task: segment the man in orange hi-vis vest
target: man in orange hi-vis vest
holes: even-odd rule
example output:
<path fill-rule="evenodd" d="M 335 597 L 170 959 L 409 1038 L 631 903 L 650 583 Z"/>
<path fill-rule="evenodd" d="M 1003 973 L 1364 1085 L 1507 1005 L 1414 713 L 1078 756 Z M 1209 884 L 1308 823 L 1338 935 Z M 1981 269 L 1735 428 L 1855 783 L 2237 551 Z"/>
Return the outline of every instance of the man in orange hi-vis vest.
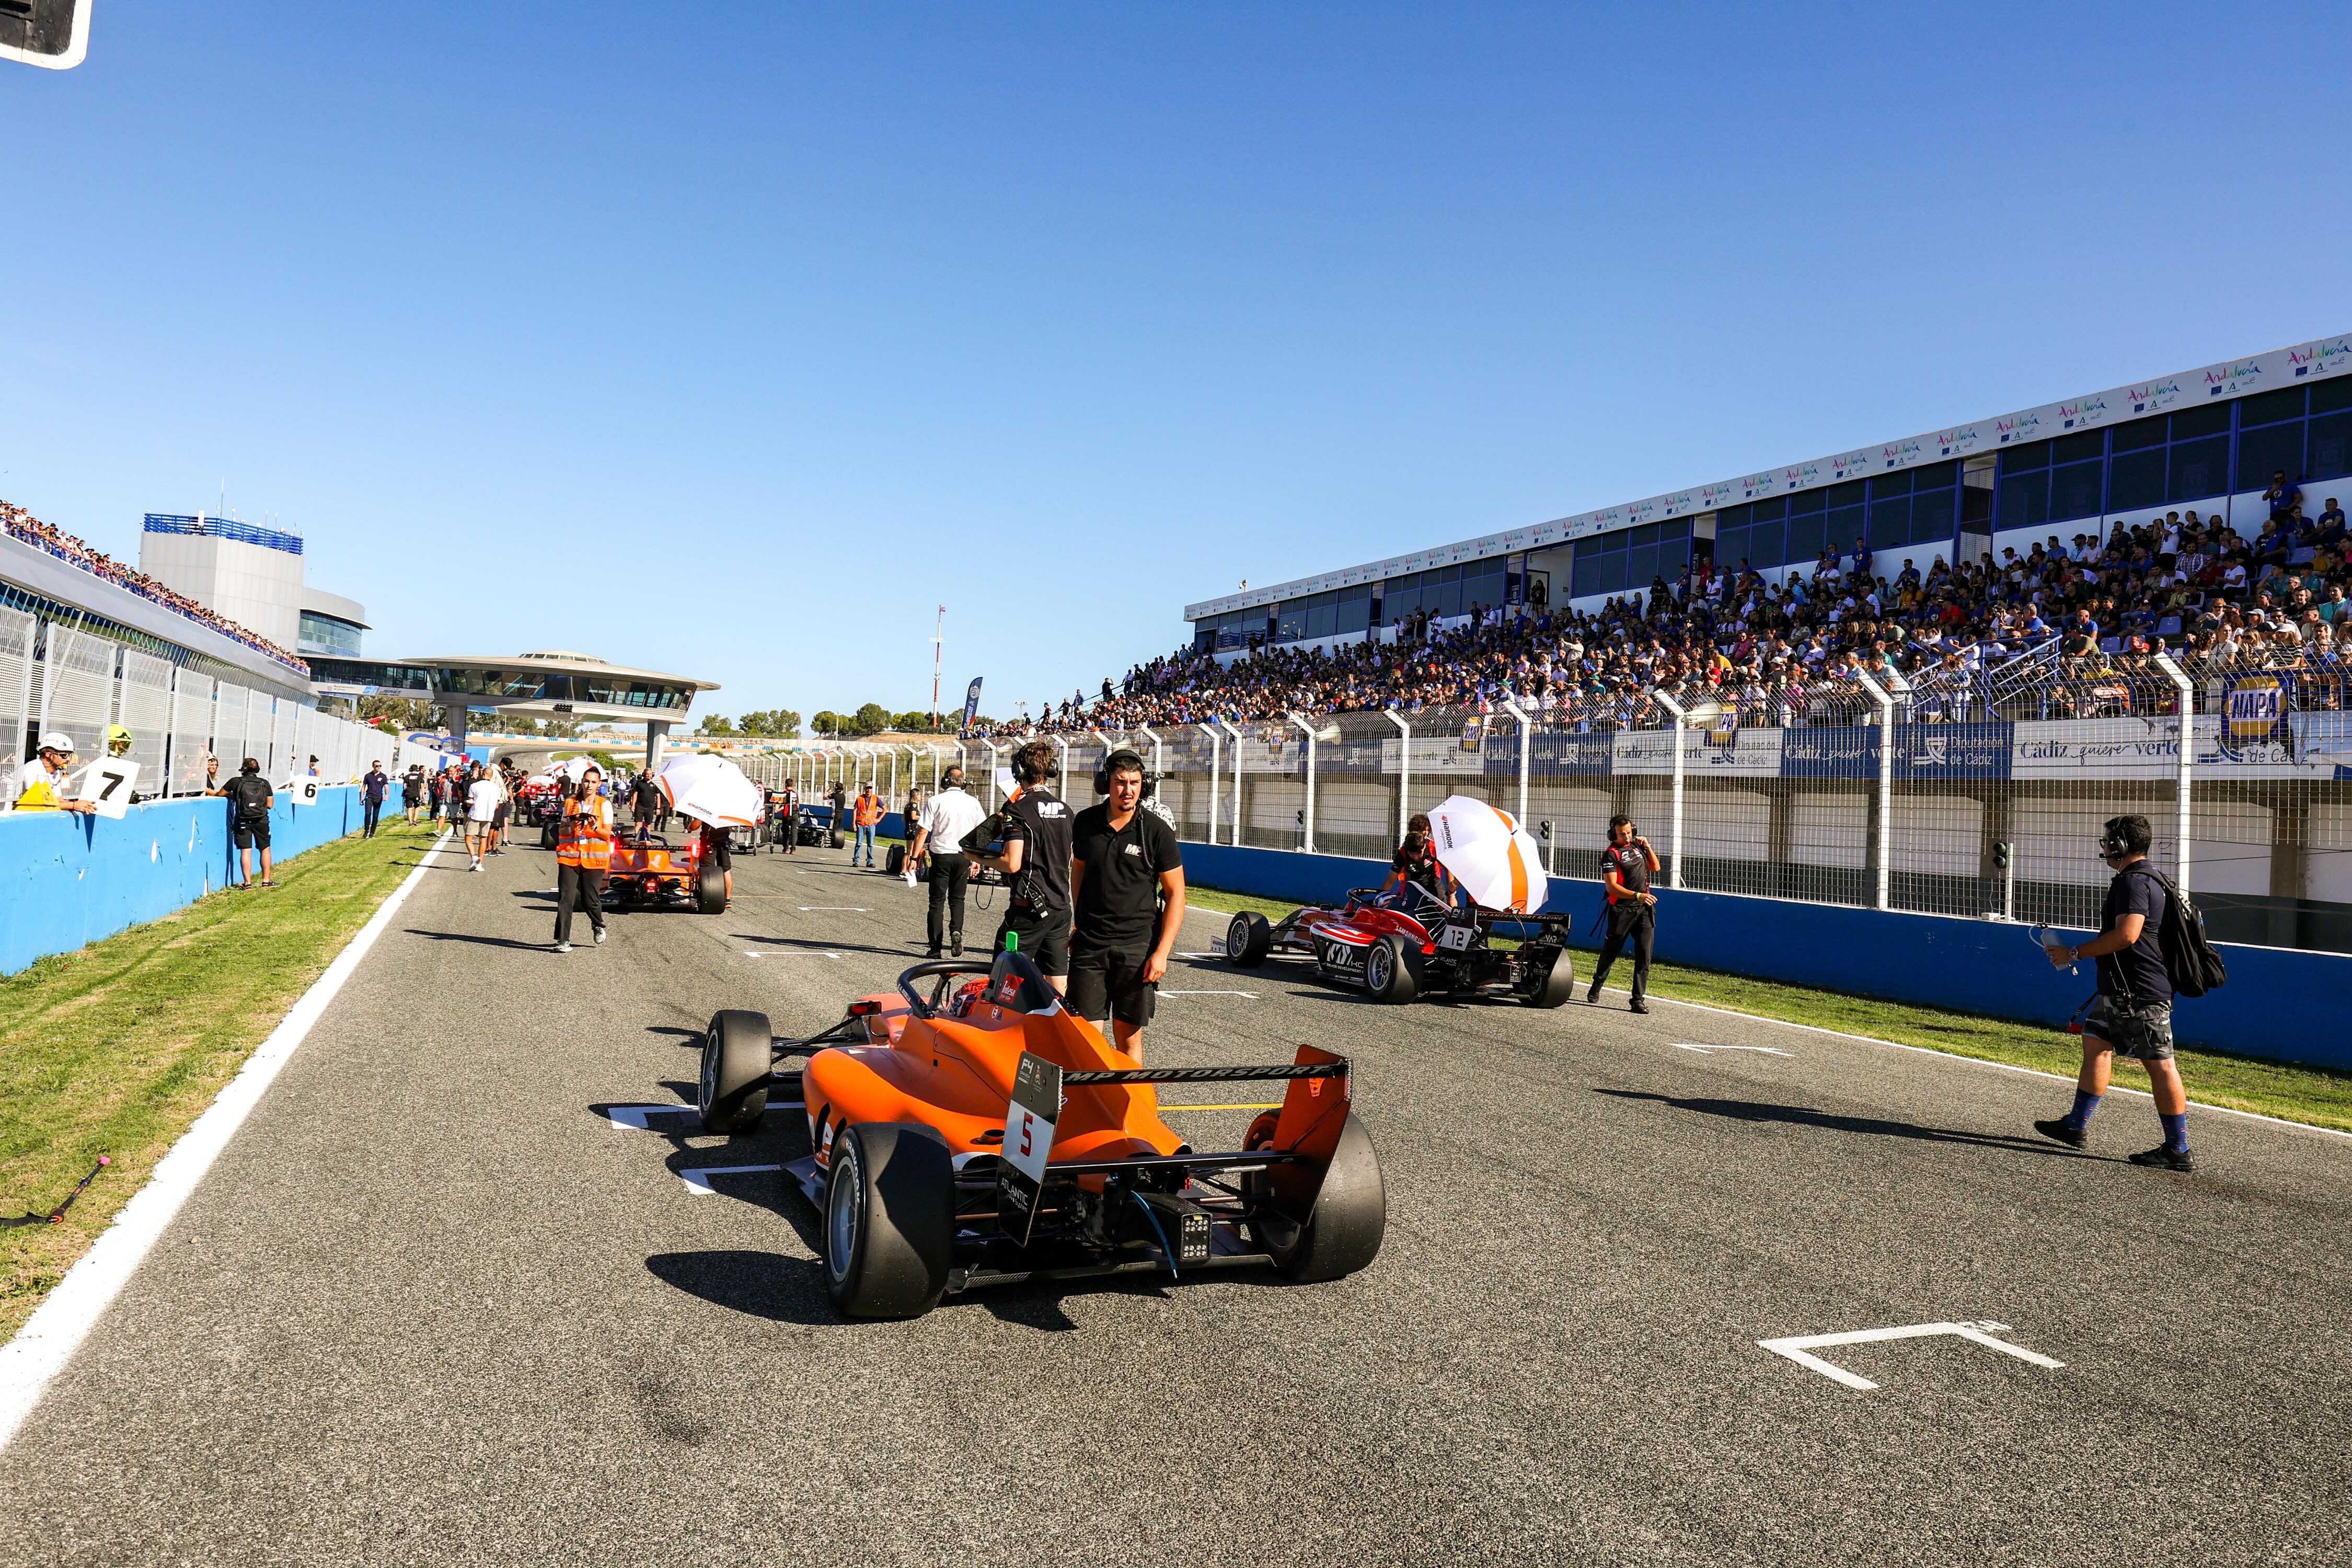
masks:
<path fill-rule="evenodd" d="M 558 898 L 553 949 L 556 952 L 571 952 L 570 931 L 575 906 L 584 910 L 592 921 L 594 942 L 601 944 L 608 934 L 602 901 L 605 874 L 610 863 L 612 835 L 610 803 L 604 797 L 601 772 L 593 765 L 586 769 L 562 805 L 562 816 L 558 841 Z"/>
<path fill-rule="evenodd" d="M 853 817 L 856 834 L 849 863 L 854 867 L 858 864 L 861 849 L 866 867 L 870 869 L 875 868 L 875 849 L 877 827 L 884 814 L 884 804 L 868 780 L 855 801 Z"/>

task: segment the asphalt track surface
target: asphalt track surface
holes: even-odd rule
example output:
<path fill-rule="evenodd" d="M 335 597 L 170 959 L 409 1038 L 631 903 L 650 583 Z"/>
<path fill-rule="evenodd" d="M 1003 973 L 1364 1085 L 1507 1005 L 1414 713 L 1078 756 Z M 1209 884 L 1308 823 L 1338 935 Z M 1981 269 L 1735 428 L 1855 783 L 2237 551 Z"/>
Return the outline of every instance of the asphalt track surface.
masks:
<path fill-rule="evenodd" d="M 691 1100 L 697 1033 L 716 1006 L 764 1008 L 783 1034 L 813 1032 L 918 955 L 921 894 L 821 851 L 741 859 L 729 912 L 617 915 L 606 947 L 548 952 L 552 856 L 530 847 L 472 875 L 445 851 L 0 1462 L 0 1560 L 9 1563 L 2336 1563 L 2352 1559 L 2352 1141 L 2210 1113 L 2191 1118 L 2203 1171 L 2185 1178 L 2122 1163 L 2157 1131 L 2146 1100 L 2111 1098 L 2087 1159 L 2042 1142 L 2028 1124 L 2067 1100 L 2049 1079 L 1690 1008 L 1378 1007 L 1272 968 L 1244 977 L 1212 958 L 1179 967 L 1149 1044 L 1162 1065 L 1285 1060 L 1303 1038 L 1346 1048 L 1389 1184 L 1387 1245 L 1364 1274 L 1311 1288 L 1243 1274 L 969 1294 L 913 1323 L 843 1325 L 829 1312 L 814 1260 L 815 1218 L 772 1172 L 684 1181 L 681 1169 L 773 1163 L 805 1150 L 796 1117 L 735 1142 L 615 1125 L 601 1107 Z M 1861 1393 L 1758 1345 L 1772 1338 L 1960 1321 L 1994 1322 L 2054 1370 L 1949 1335 L 1820 1352 L 1879 1387 Z M 1170 1112 L 1201 1147 L 1237 1138 L 1245 1112 Z M 1184 946 L 1205 952 L 1223 922 L 1202 917 Z"/>

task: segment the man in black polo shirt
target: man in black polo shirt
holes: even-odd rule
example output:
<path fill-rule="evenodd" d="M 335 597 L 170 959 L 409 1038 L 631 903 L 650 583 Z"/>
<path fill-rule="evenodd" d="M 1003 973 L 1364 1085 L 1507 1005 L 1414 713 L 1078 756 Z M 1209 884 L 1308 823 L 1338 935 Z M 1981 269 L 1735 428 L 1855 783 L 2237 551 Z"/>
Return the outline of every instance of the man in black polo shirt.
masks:
<path fill-rule="evenodd" d="M 1071 1013 L 1097 1024 L 1110 1017 L 1118 1047 L 1141 1062 L 1141 1033 L 1152 1016 L 1157 988 L 1181 926 L 1186 900 L 1181 853 L 1173 829 L 1158 813 L 1143 805 L 1144 766 L 1139 754 L 1122 749 L 1105 762 L 1108 799 L 1077 815 L 1073 830 L 1072 892 L 1074 913 L 1066 1002 Z"/>
<path fill-rule="evenodd" d="M 274 790 L 261 773 L 259 762 L 254 757 L 244 758 L 239 773 L 226 784 L 205 793 L 225 797 L 229 801 L 233 840 L 239 853 L 245 887 L 256 886 L 252 854 L 257 848 L 261 858 L 260 887 L 273 889 L 269 813 L 274 805 Z"/>
<path fill-rule="evenodd" d="M 1004 952 L 1008 936 L 1017 939 L 1017 952 L 1033 959 L 1057 991 L 1065 991 L 1069 970 L 1071 923 L 1070 879 L 1074 815 L 1047 784 L 1056 773 L 1055 747 L 1042 738 L 1019 747 L 1011 760 L 1019 795 L 1004 808 L 1003 852 L 997 856 L 974 850 L 969 858 L 974 867 L 990 867 L 1005 874 L 1009 884 L 1008 906 L 992 951 Z"/>

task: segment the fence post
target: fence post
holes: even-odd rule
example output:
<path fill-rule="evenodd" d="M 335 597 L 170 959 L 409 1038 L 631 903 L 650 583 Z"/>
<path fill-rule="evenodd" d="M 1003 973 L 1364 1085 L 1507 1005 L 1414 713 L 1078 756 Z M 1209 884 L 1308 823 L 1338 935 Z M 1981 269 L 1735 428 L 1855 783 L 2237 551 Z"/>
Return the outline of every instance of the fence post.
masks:
<path fill-rule="evenodd" d="M 1207 842 L 1213 846 L 1217 842 L 1215 836 L 1218 810 L 1218 796 L 1221 779 L 1221 738 L 1215 727 L 1209 723 L 1201 723 L 1195 726 L 1209 737 L 1212 748 L 1212 763 L 1207 817 Z"/>
<path fill-rule="evenodd" d="M 1295 711 L 1287 715 L 1291 721 L 1301 729 L 1305 736 L 1305 804 L 1303 815 L 1304 851 L 1310 854 L 1315 853 L 1314 827 L 1315 822 L 1316 740 L 1313 725 Z"/>
<path fill-rule="evenodd" d="M 1221 718 L 1214 721 L 1222 725 L 1234 742 L 1234 766 L 1232 770 L 1234 798 L 1230 842 L 1234 847 L 1240 847 L 1240 836 L 1244 826 L 1243 774 L 1243 734 L 1228 721 Z"/>
<path fill-rule="evenodd" d="M 1400 763 L 1397 837 L 1401 844 L 1406 836 L 1410 816 L 1409 798 L 1411 726 L 1394 709 L 1381 710 L 1400 732 Z"/>
<path fill-rule="evenodd" d="M 1895 697 L 1864 672 L 1858 672 L 1857 678 L 1880 710 L 1877 831 L 1874 848 L 1875 870 L 1875 908 L 1881 911 L 1890 909 L 1890 899 Z"/>
<path fill-rule="evenodd" d="M 1164 773 L 1164 759 L 1162 743 L 1160 737 L 1147 726 L 1138 726 L 1135 732 L 1146 738 L 1152 744 L 1152 775 L 1156 785 L 1157 782 Z"/>
<path fill-rule="evenodd" d="M 1677 889 L 1684 888 L 1685 790 L 1685 764 L 1684 736 L 1685 710 L 1672 695 L 1658 688 L 1651 695 L 1674 716 L 1670 822 L 1672 843 L 1668 887 Z"/>
<path fill-rule="evenodd" d="M 1062 788 L 1066 791 L 1069 788 L 1068 769 L 1068 745 L 1057 732 L 1053 738 L 1057 750 L 1057 763 Z"/>
<path fill-rule="evenodd" d="M 2157 653 L 2155 662 L 2173 682 L 2179 698 L 2179 762 L 2177 783 L 2177 859 L 2174 880 L 2184 895 L 2191 890 L 2192 773 L 2195 761 L 2194 712 L 2194 685 L 2168 651 Z"/>
<path fill-rule="evenodd" d="M 1517 789 L 1517 826 L 1524 829 L 1528 820 L 1532 729 L 1532 720 L 1517 704 L 1515 700 L 1507 700 L 1503 705 L 1517 722 L 1519 731 L 1519 745 Z"/>

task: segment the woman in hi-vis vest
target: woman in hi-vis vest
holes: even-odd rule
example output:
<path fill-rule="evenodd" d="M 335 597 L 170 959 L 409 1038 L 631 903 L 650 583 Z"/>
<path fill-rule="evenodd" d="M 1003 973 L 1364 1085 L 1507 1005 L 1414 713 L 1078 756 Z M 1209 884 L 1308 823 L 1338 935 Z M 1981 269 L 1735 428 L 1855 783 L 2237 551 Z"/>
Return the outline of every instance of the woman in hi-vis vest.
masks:
<path fill-rule="evenodd" d="M 602 901 L 604 879 L 610 858 L 612 837 L 611 806 L 603 795 L 601 771 L 591 765 L 562 805 L 562 817 L 558 841 L 558 899 L 553 946 L 556 952 L 571 952 L 570 931 L 575 906 L 584 910 L 592 921 L 594 942 L 601 944 L 606 938 L 606 925 Z"/>

